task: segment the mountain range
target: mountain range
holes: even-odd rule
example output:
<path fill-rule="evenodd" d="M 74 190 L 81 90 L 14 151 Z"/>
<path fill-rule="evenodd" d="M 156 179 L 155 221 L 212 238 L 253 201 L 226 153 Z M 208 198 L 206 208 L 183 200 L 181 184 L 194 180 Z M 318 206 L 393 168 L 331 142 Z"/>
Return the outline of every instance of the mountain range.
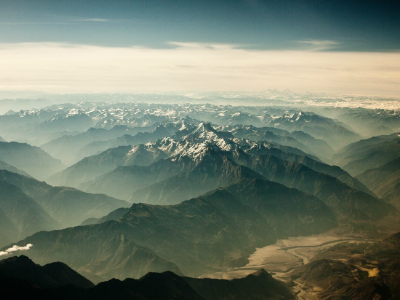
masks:
<path fill-rule="evenodd" d="M 127 277 L 139 277 L 150 271 L 172 268 L 171 263 L 175 264 L 184 274 L 198 276 L 206 272 L 211 272 L 245 263 L 248 255 L 257 247 L 275 242 L 277 238 L 291 235 L 320 233 L 337 226 L 336 218 L 329 208 L 315 197 L 308 196 L 296 190 L 287 188 L 279 184 L 266 181 L 243 181 L 240 185 L 225 189 L 220 189 L 202 196 L 171 206 L 164 206 L 144 204 L 134 204 L 129 210 L 123 210 L 123 215 L 116 214 L 116 219 L 97 224 L 65 229 L 59 231 L 41 232 L 17 243 L 17 245 L 34 244 L 28 256 L 41 263 L 58 260 L 65 262 L 94 281 L 95 275 L 105 279 L 112 277 L 123 279 Z M 146 268 L 124 268 L 127 262 L 139 266 L 144 264 Z M 240 191 L 240 195 L 253 194 L 253 198 L 235 196 L 231 192 Z M 132 252 L 149 253 L 134 256 Z M 95 256 L 91 250 L 94 246 L 97 250 Z M 287 211 L 288 206 L 293 206 L 292 211 Z M 279 221 L 284 217 L 286 222 Z M 90 272 L 90 275 L 82 271 Z"/>
<path fill-rule="evenodd" d="M 354 176 L 359 175 L 369 169 L 372 169 L 380 167 L 399 157 L 400 145 L 400 139 L 399 134 L 395 133 L 394 134 L 382 136 L 378 136 L 358 141 L 347 146 L 333 156 L 332 160 L 336 162 L 340 166 L 342 166 L 347 171 Z"/>
<path fill-rule="evenodd" d="M 10 293 L 9 298 L 76 299 L 186 299 L 210 300 L 275 299 L 398 299 L 399 234 L 388 235 L 399 230 L 400 187 L 398 126 L 400 114 L 394 111 L 331 107 L 327 98 L 319 106 L 311 105 L 308 99 L 300 98 L 293 107 L 283 98 L 270 100 L 271 106 L 258 102 L 259 106 L 223 105 L 211 104 L 183 96 L 170 104 L 136 102 L 138 98 L 129 98 L 131 102 L 117 103 L 111 94 L 109 102 L 79 101 L 37 109 L 10 111 L 0 118 L 0 155 L 0 257 L 0 297 Z M 369 116 L 381 127 L 374 129 Z M 27 256 L 11 257 L 20 251 Z M 173 99 L 165 95 L 156 100 Z M 233 103 L 238 104 L 236 96 L 232 95 Z M 372 136 L 380 131 L 387 135 Z M 210 278 L 232 278 L 227 280 Z"/>

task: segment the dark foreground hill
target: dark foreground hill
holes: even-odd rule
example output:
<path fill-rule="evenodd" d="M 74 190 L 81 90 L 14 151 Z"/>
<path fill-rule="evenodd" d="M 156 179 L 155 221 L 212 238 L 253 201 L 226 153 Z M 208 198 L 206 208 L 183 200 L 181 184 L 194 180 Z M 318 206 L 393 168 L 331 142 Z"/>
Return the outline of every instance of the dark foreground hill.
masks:
<path fill-rule="evenodd" d="M 290 289 L 283 283 L 272 278 L 272 276 L 262 269 L 244 278 L 232 280 L 200 279 L 181 277 L 171 272 L 157 273 L 149 273 L 138 280 L 132 279 L 126 279 L 122 281 L 115 279 L 100 283 L 96 286 L 63 263 L 52 263 L 41 267 L 23 255 L 19 257 L 13 257 L 0 261 L 0 285 L 2 299 L 44 299 L 119 300 L 134 300 L 223 300 L 227 299 L 238 300 L 253 300 L 294 299 Z"/>
<path fill-rule="evenodd" d="M 89 288 L 95 286 L 91 282 L 73 270 L 63 263 L 57 262 L 52 263 L 42 266 L 36 264 L 26 256 L 21 255 L 8 258 L 0 261 L 0 281 L 2 282 L 6 279 L 16 279 L 26 281 L 40 288 L 55 288 L 68 285 L 84 288 Z"/>

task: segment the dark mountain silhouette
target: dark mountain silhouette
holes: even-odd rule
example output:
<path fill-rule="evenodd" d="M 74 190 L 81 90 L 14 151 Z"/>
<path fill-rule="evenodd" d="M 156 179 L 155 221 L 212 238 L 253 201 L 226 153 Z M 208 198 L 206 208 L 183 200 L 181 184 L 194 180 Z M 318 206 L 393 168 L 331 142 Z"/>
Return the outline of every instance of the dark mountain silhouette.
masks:
<path fill-rule="evenodd" d="M 73 270 L 63 263 L 59 262 L 55 262 L 42 266 L 36 264 L 25 255 L 11 257 L 6 259 L 0 260 L 0 280 L 6 278 L 10 278 L 24 280 L 41 288 L 55 288 L 70 285 L 83 288 L 90 288 L 94 286 L 91 282 Z"/>
<path fill-rule="evenodd" d="M 184 278 L 194 290 L 206 299 L 213 300 L 231 299 L 234 300 L 246 300 L 287 299 L 295 299 L 292 293 L 286 284 L 275 279 L 263 269 L 260 270 L 243 278 L 230 280 L 205 279 L 189 278 L 188 277 Z"/>
<path fill-rule="evenodd" d="M 154 273 L 149 273 L 139 279 L 126 279 L 122 281 L 114 279 L 100 283 L 96 286 L 63 263 L 51 263 L 42 267 L 34 263 L 28 258 L 24 256 L 19 256 L 0 261 L 0 284 L 2 296 L 8 299 L 48 299 L 109 300 L 113 299 L 170 300 L 211 300 L 238 299 L 273 300 L 281 299 L 285 300 L 294 299 L 294 296 L 285 284 L 272 278 L 272 276 L 262 269 L 244 278 L 231 280 L 199 279 L 178 276 L 172 272 Z"/>

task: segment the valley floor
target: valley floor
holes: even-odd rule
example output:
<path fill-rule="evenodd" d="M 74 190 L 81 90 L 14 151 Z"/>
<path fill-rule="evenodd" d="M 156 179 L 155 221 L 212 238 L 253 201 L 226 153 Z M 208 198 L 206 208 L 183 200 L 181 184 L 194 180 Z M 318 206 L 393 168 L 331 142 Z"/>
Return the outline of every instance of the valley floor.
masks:
<path fill-rule="evenodd" d="M 291 271 L 300 267 L 310 262 L 310 260 L 323 251 L 339 243 L 345 242 L 349 243 L 368 242 L 375 242 L 375 239 L 367 239 L 362 236 L 351 234 L 343 234 L 339 235 L 331 233 L 325 233 L 317 235 L 301 237 L 291 237 L 287 239 L 279 240 L 274 244 L 262 248 L 258 248 L 249 258 L 249 262 L 246 266 L 232 269 L 226 271 L 209 274 L 201 277 L 207 278 L 228 279 L 241 278 L 253 273 L 261 268 L 272 274 L 274 278 L 290 283 L 290 275 Z M 299 299 L 318 299 L 318 295 L 320 288 L 299 282 L 295 280 L 293 289 Z"/>

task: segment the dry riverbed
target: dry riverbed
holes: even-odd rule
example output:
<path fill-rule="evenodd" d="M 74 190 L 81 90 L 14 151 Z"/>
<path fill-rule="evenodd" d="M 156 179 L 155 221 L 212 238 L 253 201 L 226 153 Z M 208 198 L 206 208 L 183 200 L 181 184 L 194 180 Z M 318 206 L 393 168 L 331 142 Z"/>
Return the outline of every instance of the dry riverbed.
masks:
<path fill-rule="evenodd" d="M 363 241 L 361 238 L 352 236 L 340 236 L 328 234 L 322 234 L 313 236 L 299 237 L 293 237 L 283 240 L 279 240 L 274 244 L 262 248 L 258 248 L 249 258 L 249 262 L 246 266 L 225 271 L 209 274 L 202 277 L 226 279 L 240 278 L 252 273 L 261 268 L 271 273 L 276 279 L 286 279 L 290 271 L 307 263 L 320 252 L 338 243 L 345 242 L 359 242 Z"/>

